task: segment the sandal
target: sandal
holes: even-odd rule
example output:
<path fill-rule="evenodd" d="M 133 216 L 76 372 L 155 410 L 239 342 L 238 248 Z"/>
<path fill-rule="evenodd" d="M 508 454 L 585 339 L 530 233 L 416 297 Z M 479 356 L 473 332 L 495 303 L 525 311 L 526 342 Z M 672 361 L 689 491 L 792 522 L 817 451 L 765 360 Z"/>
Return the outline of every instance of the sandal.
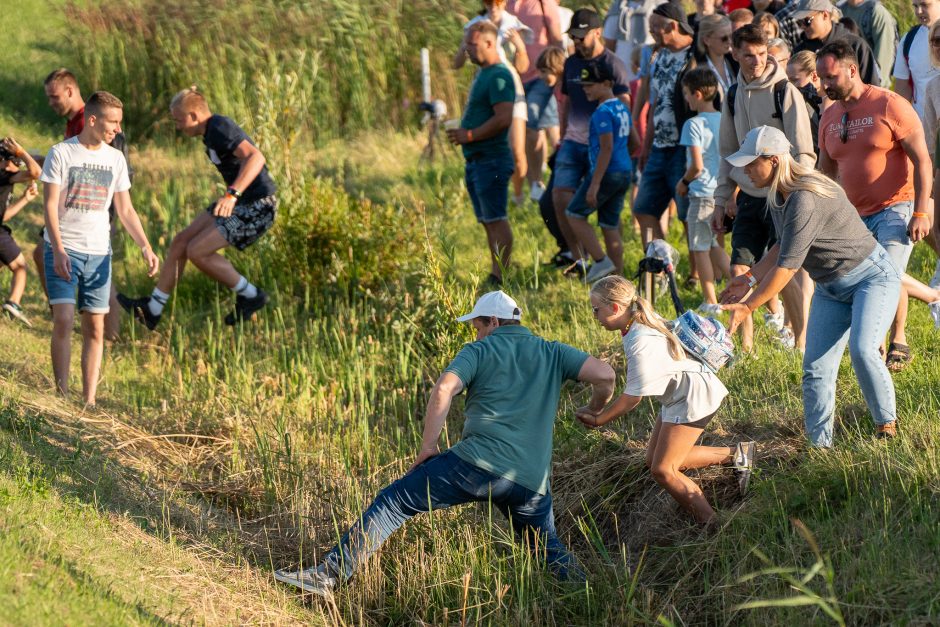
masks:
<path fill-rule="evenodd" d="M 902 370 L 909 364 L 912 359 L 909 346 L 904 344 L 896 343 L 890 343 L 888 349 L 886 360 L 887 368 L 892 372 L 898 372 Z"/>

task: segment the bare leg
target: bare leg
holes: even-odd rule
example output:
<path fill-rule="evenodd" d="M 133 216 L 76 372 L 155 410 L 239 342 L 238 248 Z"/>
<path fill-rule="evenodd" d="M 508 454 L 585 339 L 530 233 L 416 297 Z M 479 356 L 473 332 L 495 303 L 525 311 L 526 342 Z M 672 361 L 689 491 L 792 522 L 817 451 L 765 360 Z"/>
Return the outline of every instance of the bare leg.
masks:
<path fill-rule="evenodd" d="M 215 224 L 215 218 L 210 213 L 206 212 L 201 214 L 188 226 L 174 237 L 167 252 L 156 286 L 160 291 L 170 294 L 182 276 L 187 260 L 187 248 L 190 242 L 202 233 L 212 231 L 218 233 Z"/>
<path fill-rule="evenodd" d="M 710 261 L 713 271 L 713 277 L 723 276 L 726 279 L 730 279 L 730 258 L 724 248 L 723 241 L 723 236 L 718 236 L 718 246 L 712 246 L 709 252 Z"/>
<path fill-rule="evenodd" d="M 569 224 L 578 241 L 578 245 L 576 249 L 579 257 L 584 258 L 585 255 L 590 255 L 591 259 L 595 261 L 602 259 L 605 255 L 592 225 L 584 218 L 573 217 L 569 216 Z"/>
<path fill-rule="evenodd" d="M 925 303 L 931 303 L 940 300 L 940 290 L 934 289 L 922 283 L 918 280 L 905 273 L 902 276 L 902 286 L 909 296 Z"/>
<path fill-rule="evenodd" d="M 575 191 L 569 188 L 553 188 L 552 197 L 555 212 L 559 228 L 570 250 L 574 254 L 578 247 L 578 240 L 570 225 L 566 210 L 574 195 Z"/>
<path fill-rule="evenodd" d="M 229 288 L 234 288 L 238 282 L 240 275 L 226 258 L 218 252 L 228 246 L 227 242 L 216 228 L 205 230 L 190 241 L 186 248 L 185 256 L 201 271 L 206 275 Z"/>
<path fill-rule="evenodd" d="M 753 348 L 753 337 L 754 329 L 752 316 L 747 316 L 740 326 L 742 345 L 742 350 L 749 353 Z M 732 278 L 739 276 L 745 273 L 749 270 L 749 266 L 737 264 L 731 264 L 730 269 Z"/>
<path fill-rule="evenodd" d="M 706 251 L 692 251 L 690 257 L 694 259 L 699 272 L 699 281 L 701 286 L 703 297 L 705 302 L 711 304 L 717 304 L 717 296 L 715 291 L 714 278 L 710 256 L 710 252 Z"/>
<path fill-rule="evenodd" d="M 690 279 L 699 278 L 699 273 L 698 260 L 694 254 L 689 256 L 690 273 L 688 278 Z M 689 237 L 688 223 L 686 221 L 682 221 L 683 234 L 683 238 L 686 242 L 686 248 L 689 249 L 690 242 Z M 710 266 L 710 260 L 708 262 Z"/>
<path fill-rule="evenodd" d="M 661 227 L 660 219 L 654 216 L 642 214 L 634 214 L 640 226 L 640 230 L 644 251 L 649 243 L 647 236 L 647 231 L 651 229 L 653 239 L 662 239 L 664 236 L 664 232 Z"/>
<path fill-rule="evenodd" d="M 68 386 L 71 351 L 71 337 L 74 320 L 75 305 L 71 304 L 53 304 L 52 308 L 53 314 L 53 328 L 51 344 L 51 354 L 54 379 L 57 390 L 63 396 L 68 396 Z"/>
<path fill-rule="evenodd" d="M 109 341 L 115 341 L 119 339 L 121 319 L 121 307 L 117 300 L 117 289 L 112 280 L 109 302 L 110 311 L 105 315 L 104 322 L 104 337 Z"/>
<path fill-rule="evenodd" d="M 623 243 L 621 233 L 621 226 L 614 229 L 610 229 L 602 228 L 602 232 L 604 237 L 607 255 L 614 264 L 617 275 L 623 275 Z"/>
<path fill-rule="evenodd" d="M 45 296 L 48 297 L 48 292 L 46 288 L 44 265 L 44 242 L 40 241 L 33 250 L 32 257 L 38 273 L 40 283 L 42 287 Z"/>
<path fill-rule="evenodd" d="M 486 232 L 491 254 L 491 273 L 497 277 L 502 278 L 502 269 L 508 267 L 511 260 L 513 241 L 511 226 L 508 220 L 501 220 L 483 225 Z"/>
<path fill-rule="evenodd" d="M 522 194 L 522 188 L 523 182 L 527 173 L 527 165 L 525 143 L 526 121 L 523 119 L 514 117 L 510 125 L 509 140 L 514 162 L 514 171 L 512 177 L 512 183 L 514 195 L 518 197 Z"/>
<path fill-rule="evenodd" d="M 545 140 L 542 132 L 538 129 L 534 129 L 526 127 L 525 134 L 527 170 L 526 177 L 530 184 L 535 184 L 541 181 L 542 175 L 542 168 L 546 158 Z"/>
<path fill-rule="evenodd" d="M 8 265 L 12 273 L 11 285 L 9 301 L 18 305 L 21 301 L 25 289 L 27 277 L 26 262 L 25 257 L 21 254 Z"/>
<path fill-rule="evenodd" d="M 804 284 L 799 276 L 795 275 L 781 291 L 781 295 L 787 320 L 790 324 L 794 337 L 795 347 L 802 351 L 805 347 L 805 328 L 808 317 L 809 301 L 803 292 Z M 797 274 L 806 272 L 801 269 Z M 810 280 L 810 287 L 812 290 L 812 284 Z"/>
<path fill-rule="evenodd" d="M 105 314 L 82 312 L 82 331 L 83 341 L 81 365 L 82 369 L 83 391 L 83 399 L 86 405 L 94 405 L 96 400 L 96 393 L 103 353 L 104 339 L 104 322 Z"/>
<path fill-rule="evenodd" d="M 698 523 L 709 523 L 714 519 L 715 513 L 697 484 L 683 474 L 681 470 L 700 436 L 703 430 L 697 427 L 662 422 L 650 470 L 653 477 L 682 507 L 692 514 Z M 695 461 L 701 461 L 703 457 L 717 459 L 720 463 L 731 455 L 729 450 L 726 455 L 720 449 L 717 453 L 710 451 L 701 453 L 696 455 Z"/>

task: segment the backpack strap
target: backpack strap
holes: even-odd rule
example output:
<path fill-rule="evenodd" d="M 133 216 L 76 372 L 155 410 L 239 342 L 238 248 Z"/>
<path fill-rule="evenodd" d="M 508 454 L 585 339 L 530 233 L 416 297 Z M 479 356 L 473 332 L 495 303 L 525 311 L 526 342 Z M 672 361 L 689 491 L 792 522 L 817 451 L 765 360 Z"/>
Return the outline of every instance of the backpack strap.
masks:
<path fill-rule="evenodd" d="M 782 79 L 773 85 L 773 92 L 774 108 L 775 112 L 772 117 L 782 120 L 783 118 L 783 108 L 787 87 L 789 83 L 788 79 Z"/>
<path fill-rule="evenodd" d="M 903 42 L 902 50 L 905 62 L 909 65 L 910 52 L 917 34 L 919 31 L 920 26 L 914 26 L 905 36 Z"/>
<path fill-rule="evenodd" d="M 735 114 L 735 103 L 736 95 L 738 84 L 734 82 L 728 89 L 726 96 L 730 113 L 733 120 Z"/>

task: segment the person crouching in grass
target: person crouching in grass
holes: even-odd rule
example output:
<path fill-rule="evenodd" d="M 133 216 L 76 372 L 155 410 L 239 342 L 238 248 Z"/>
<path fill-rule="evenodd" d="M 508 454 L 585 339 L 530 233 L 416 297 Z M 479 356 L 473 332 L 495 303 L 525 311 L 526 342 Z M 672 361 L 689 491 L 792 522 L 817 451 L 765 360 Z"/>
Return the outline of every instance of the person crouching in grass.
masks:
<path fill-rule="evenodd" d="M 160 261 L 153 252 L 131 200 L 127 162 L 122 153 L 109 145 L 121 128 L 124 104 L 109 92 L 95 92 L 85 104 L 84 127 L 80 134 L 52 147 L 45 159 L 41 177 L 43 183 L 45 218 L 44 268 L 49 301 L 53 311 L 52 359 L 55 382 L 59 392 L 67 396 L 71 350 L 71 337 L 76 304 L 82 315 L 82 358 L 83 398 L 86 406 L 94 406 L 104 343 L 104 319 L 109 310 L 111 271 L 111 245 L 108 207 L 114 199 L 118 218 L 141 250 L 150 277 L 157 273 Z"/>
<path fill-rule="evenodd" d="M 178 93 L 171 102 L 170 111 L 178 130 L 190 137 L 202 137 L 207 155 L 228 186 L 225 194 L 212 203 L 171 241 L 165 265 L 150 297 L 134 298 L 118 293 L 119 304 L 152 331 L 158 324 L 171 293 L 182 275 L 186 262 L 190 261 L 206 275 L 232 290 L 236 296 L 235 310 L 223 320 L 228 326 L 249 319 L 268 303 L 268 295 L 236 270 L 220 251 L 230 246 L 243 250 L 255 242 L 273 226 L 277 208 L 276 187 L 267 170 L 265 157 L 248 136 L 232 119 L 212 112 L 203 94 L 194 86 Z"/>
<path fill-rule="evenodd" d="M 607 276 L 591 288 L 590 299 L 594 316 L 604 329 L 620 332 L 626 357 L 627 382 L 624 393 L 599 413 L 586 406 L 576 411 L 577 418 L 590 429 L 602 426 L 636 408 L 645 395 L 660 400 L 662 407 L 649 440 L 645 462 L 655 480 L 699 523 L 710 525 L 716 521 L 716 515 L 699 486 L 684 474 L 683 470 L 730 464 L 736 469 L 742 493 L 746 491 L 756 450 L 755 442 L 741 442 L 734 448 L 695 445 L 728 392 L 718 377 L 703 364 L 688 357 L 680 341 L 666 326 L 647 301 L 639 296 L 633 283 L 621 277 Z"/>

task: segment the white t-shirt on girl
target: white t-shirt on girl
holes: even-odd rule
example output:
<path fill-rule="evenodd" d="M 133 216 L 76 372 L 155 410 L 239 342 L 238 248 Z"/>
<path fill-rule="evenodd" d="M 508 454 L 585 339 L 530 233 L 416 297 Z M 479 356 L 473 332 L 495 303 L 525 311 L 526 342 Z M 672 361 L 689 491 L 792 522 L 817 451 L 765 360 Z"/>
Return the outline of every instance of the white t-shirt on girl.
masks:
<path fill-rule="evenodd" d="M 130 190 L 130 185 L 126 160 L 120 151 L 104 143 L 96 150 L 90 150 L 81 144 L 76 136 L 53 146 L 45 160 L 40 181 L 60 186 L 58 209 L 59 231 L 63 247 L 74 252 L 93 255 L 105 255 L 110 253 L 110 225 L 108 209 L 115 193 Z M 46 242 L 51 242 L 47 231 L 44 237 Z"/>
<path fill-rule="evenodd" d="M 640 323 L 633 323 L 623 339 L 627 367 L 625 394 L 638 397 L 651 396 L 662 402 L 661 419 L 665 422 L 680 424 L 694 422 L 714 414 L 728 393 L 727 389 L 713 372 L 696 360 L 686 357 L 676 361 L 669 352 L 668 341 L 664 334 Z"/>

